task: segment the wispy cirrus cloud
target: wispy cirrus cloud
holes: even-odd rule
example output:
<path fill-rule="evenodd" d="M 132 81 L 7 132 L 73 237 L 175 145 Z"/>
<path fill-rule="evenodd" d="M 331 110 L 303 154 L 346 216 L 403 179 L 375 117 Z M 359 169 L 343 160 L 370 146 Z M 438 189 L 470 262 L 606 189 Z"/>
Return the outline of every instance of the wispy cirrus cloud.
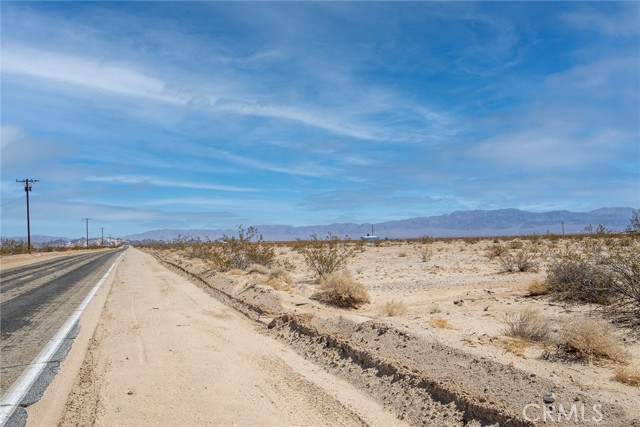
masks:
<path fill-rule="evenodd" d="M 219 185 L 201 182 L 197 182 L 170 180 L 147 176 L 118 175 L 112 176 L 90 176 L 85 178 L 85 181 L 94 182 L 125 184 L 131 184 L 148 185 L 162 187 L 185 188 L 192 189 L 233 192 L 256 192 L 261 190 L 254 188 L 223 185 Z"/>

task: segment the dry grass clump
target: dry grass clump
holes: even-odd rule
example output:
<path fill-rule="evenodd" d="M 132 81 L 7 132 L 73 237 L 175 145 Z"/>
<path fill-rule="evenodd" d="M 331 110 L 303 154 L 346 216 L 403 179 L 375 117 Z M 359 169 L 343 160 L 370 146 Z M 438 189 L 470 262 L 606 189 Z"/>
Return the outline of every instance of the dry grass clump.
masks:
<path fill-rule="evenodd" d="M 292 276 L 289 271 L 282 267 L 272 267 L 268 272 L 271 279 L 279 280 L 289 285 L 293 285 L 294 281 Z"/>
<path fill-rule="evenodd" d="M 631 386 L 640 387 L 640 366 L 620 366 L 615 370 L 614 380 Z"/>
<path fill-rule="evenodd" d="M 326 303 L 343 308 L 357 308 L 364 304 L 369 302 L 369 298 L 368 293 L 364 285 L 357 281 L 346 271 L 325 274 L 322 278 L 319 284 L 320 291 L 316 296 L 317 299 Z"/>
<path fill-rule="evenodd" d="M 504 332 L 507 336 L 536 342 L 543 341 L 548 337 L 550 330 L 549 321 L 545 318 L 536 310 L 528 308 L 522 311 L 505 316 L 503 323 L 507 324 Z"/>
<path fill-rule="evenodd" d="M 269 274 L 269 269 L 266 267 L 262 265 L 254 263 L 251 263 L 247 269 L 248 274 L 255 273 L 266 275 Z"/>
<path fill-rule="evenodd" d="M 270 278 L 265 283 L 264 281 L 264 285 L 269 286 L 274 289 L 277 290 L 285 291 L 289 291 L 292 289 L 291 288 L 288 283 L 283 282 L 283 281 Z"/>
<path fill-rule="evenodd" d="M 405 314 L 407 310 L 407 306 L 401 301 L 397 301 L 394 299 L 386 302 L 382 307 L 382 311 L 384 315 L 391 317 L 400 315 Z"/>
<path fill-rule="evenodd" d="M 430 319 L 429 323 L 433 326 L 440 329 L 454 329 L 452 325 L 445 318 L 441 317 L 436 317 L 431 319 Z"/>
<path fill-rule="evenodd" d="M 588 319 L 579 319 L 563 324 L 560 329 L 560 335 L 557 345 L 558 354 L 566 358 L 591 363 L 598 360 L 608 360 L 616 362 L 625 363 L 630 360 L 630 354 L 616 337 L 611 326 L 605 321 Z"/>
<path fill-rule="evenodd" d="M 528 295 L 531 296 L 536 296 L 547 295 L 550 291 L 547 285 L 544 281 L 533 281 L 528 287 Z"/>
<path fill-rule="evenodd" d="M 495 344 L 503 349 L 507 352 L 512 353 L 520 357 L 524 356 L 526 351 L 528 342 L 525 339 L 517 337 L 508 337 L 506 338 L 496 339 Z"/>

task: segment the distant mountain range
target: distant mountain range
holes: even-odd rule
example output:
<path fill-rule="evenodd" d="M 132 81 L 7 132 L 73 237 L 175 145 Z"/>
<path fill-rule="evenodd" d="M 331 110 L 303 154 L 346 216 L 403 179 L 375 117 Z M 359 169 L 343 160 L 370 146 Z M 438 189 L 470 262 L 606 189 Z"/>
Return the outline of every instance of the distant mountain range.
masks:
<path fill-rule="evenodd" d="M 449 214 L 415 218 L 371 224 L 367 223 L 361 224 L 346 223 L 295 227 L 283 225 L 256 225 L 265 240 L 276 241 L 287 241 L 299 238 L 307 238 L 313 233 L 323 238 L 328 233 L 341 237 L 349 236 L 356 239 L 371 232 L 382 238 L 408 238 L 425 236 L 440 237 L 457 237 L 525 235 L 554 233 L 562 235 L 563 231 L 567 234 L 582 232 L 586 226 L 592 225 L 594 229 L 599 225 L 603 225 L 606 229 L 614 231 L 623 231 L 629 223 L 634 208 L 621 207 L 619 208 L 604 208 L 586 212 L 554 211 L 537 213 L 511 209 L 460 211 Z M 180 236 L 187 239 L 215 240 L 225 235 L 234 236 L 238 234 L 236 229 L 164 229 L 126 236 L 125 239 L 130 242 L 151 240 L 162 241 L 171 241 Z"/>
<path fill-rule="evenodd" d="M 443 215 L 411 218 L 402 220 L 370 224 L 339 223 L 327 225 L 317 225 L 296 227 L 284 225 L 256 225 L 266 241 L 287 241 L 308 238 L 312 233 L 324 238 L 329 233 L 342 238 L 346 236 L 357 239 L 367 234 L 374 234 L 382 238 L 410 238 L 426 236 L 439 237 L 512 236 L 514 235 L 557 234 L 570 234 L 583 232 L 586 226 L 591 225 L 595 229 L 599 224 L 612 231 L 623 231 L 629 223 L 634 209 L 627 207 L 599 208 L 588 212 L 555 211 L 545 212 L 531 212 L 514 209 L 460 211 Z M 120 243 L 132 243 L 150 241 L 172 241 L 179 237 L 187 239 L 214 240 L 226 235 L 237 236 L 237 229 L 163 229 L 125 236 L 117 242 L 105 240 L 105 245 Z M 72 239 L 48 236 L 32 236 L 32 244 L 45 243 L 70 246 L 86 244 L 84 238 Z M 101 238 L 90 238 L 90 244 L 100 245 Z M 16 237 L 17 240 L 26 240 L 26 237 Z"/>

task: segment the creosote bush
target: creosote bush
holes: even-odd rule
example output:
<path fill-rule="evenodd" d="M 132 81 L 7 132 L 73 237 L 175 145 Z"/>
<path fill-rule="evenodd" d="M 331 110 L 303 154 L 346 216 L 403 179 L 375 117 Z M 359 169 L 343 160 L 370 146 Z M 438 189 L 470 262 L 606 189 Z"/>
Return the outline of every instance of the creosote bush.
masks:
<path fill-rule="evenodd" d="M 528 246 L 525 246 L 514 254 L 513 254 L 507 250 L 498 257 L 503 271 L 508 272 L 529 272 L 537 270 L 537 264 Z"/>
<path fill-rule="evenodd" d="M 246 270 L 251 264 L 257 264 L 267 267 L 271 266 L 275 260 L 275 252 L 273 247 L 263 242 L 262 236 L 258 234 L 258 228 L 251 226 L 245 230 L 242 226 L 238 226 L 238 237 L 223 236 L 220 240 L 212 245 L 208 253 L 209 261 L 215 269 L 223 272 L 233 269 L 239 269 Z"/>
<path fill-rule="evenodd" d="M 502 322 L 506 324 L 504 334 L 514 338 L 521 338 L 530 341 L 543 341 L 548 337 L 550 330 L 549 321 L 542 316 L 537 310 L 529 308 L 522 311 L 505 316 Z"/>
<path fill-rule="evenodd" d="M 320 239 L 314 234 L 307 240 L 297 240 L 293 248 L 302 255 L 306 264 L 313 272 L 320 279 L 327 275 L 340 270 L 346 267 L 348 259 L 354 256 L 354 250 L 336 236 L 329 234 L 325 240 Z"/>
<path fill-rule="evenodd" d="M 547 275 L 547 285 L 551 292 L 561 299 L 602 304 L 612 314 L 621 315 L 630 320 L 631 325 L 636 327 L 640 326 L 640 239 L 621 239 L 619 244 L 605 244 L 596 237 L 589 237 L 580 242 L 577 247 L 551 252 Z"/>
<path fill-rule="evenodd" d="M 367 290 L 361 283 L 357 281 L 346 271 L 327 273 L 323 276 L 319 284 L 320 291 L 315 295 L 317 299 L 326 303 L 343 308 L 357 308 L 369 302 L 369 298 Z"/>

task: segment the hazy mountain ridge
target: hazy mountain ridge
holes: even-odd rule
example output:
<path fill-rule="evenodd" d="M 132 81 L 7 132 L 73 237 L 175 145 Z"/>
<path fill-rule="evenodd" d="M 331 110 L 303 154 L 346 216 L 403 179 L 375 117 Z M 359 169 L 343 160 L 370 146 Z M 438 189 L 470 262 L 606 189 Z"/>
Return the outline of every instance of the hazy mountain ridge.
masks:
<path fill-rule="evenodd" d="M 398 238 L 419 237 L 426 235 L 437 237 L 517 235 L 522 234 L 544 234 L 548 233 L 561 234 L 563 225 L 565 233 L 579 233 L 588 225 L 596 226 L 600 224 L 613 231 L 623 231 L 629 222 L 634 208 L 621 207 L 619 208 L 603 208 L 586 212 L 554 211 L 537 213 L 513 209 L 458 211 L 449 214 L 425 217 L 419 217 L 373 224 L 373 233 L 381 237 Z M 265 240 L 294 240 L 298 238 L 305 238 L 314 233 L 322 237 L 329 233 L 338 236 L 356 238 L 371 232 L 371 224 L 335 223 L 336 224 L 294 227 L 283 225 L 256 225 Z M 236 229 L 189 229 L 185 230 L 173 229 L 164 229 L 126 236 L 127 241 L 157 240 L 170 241 L 180 236 L 189 239 L 214 240 L 225 235 L 236 235 Z"/>
<path fill-rule="evenodd" d="M 514 209 L 459 211 L 448 214 L 424 217 L 417 217 L 373 224 L 373 233 L 381 237 L 396 238 L 420 237 L 426 235 L 435 237 L 486 236 L 537 234 L 562 234 L 563 221 L 565 233 L 580 233 L 588 225 L 595 227 L 600 224 L 613 231 L 623 231 L 628 224 L 634 209 L 627 207 L 608 207 L 585 212 L 558 211 L 540 212 L 531 212 Z M 296 226 L 278 225 L 256 225 L 265 240 L 294 240 L 298 238 L 306 238 L 313 234 L 323 237 L 329 233 L 341 237 L 348 236 L 355 239 L 372 232 L 372 224 L 336 223 L 325 225 Z M 155 241 L 172 241 L 180 237 L 186 239 L 215 240 L 225 235 L 236 236 L 238 231 L 234 229 L 161 229 L 125 236 L 117 241 L 132 242 Z M 85 244 L 85 238 L 70 239 L 63 237 L 32 235 L 32 243 L 36 245 L 49 244 L 71 246 Z M 101 238 L 90 237 L 90 244 L 101 244 Z M 9 238 L 27 241 L 25 236 Z M 105 238 L 105 246 L 109 239 Z"/>

